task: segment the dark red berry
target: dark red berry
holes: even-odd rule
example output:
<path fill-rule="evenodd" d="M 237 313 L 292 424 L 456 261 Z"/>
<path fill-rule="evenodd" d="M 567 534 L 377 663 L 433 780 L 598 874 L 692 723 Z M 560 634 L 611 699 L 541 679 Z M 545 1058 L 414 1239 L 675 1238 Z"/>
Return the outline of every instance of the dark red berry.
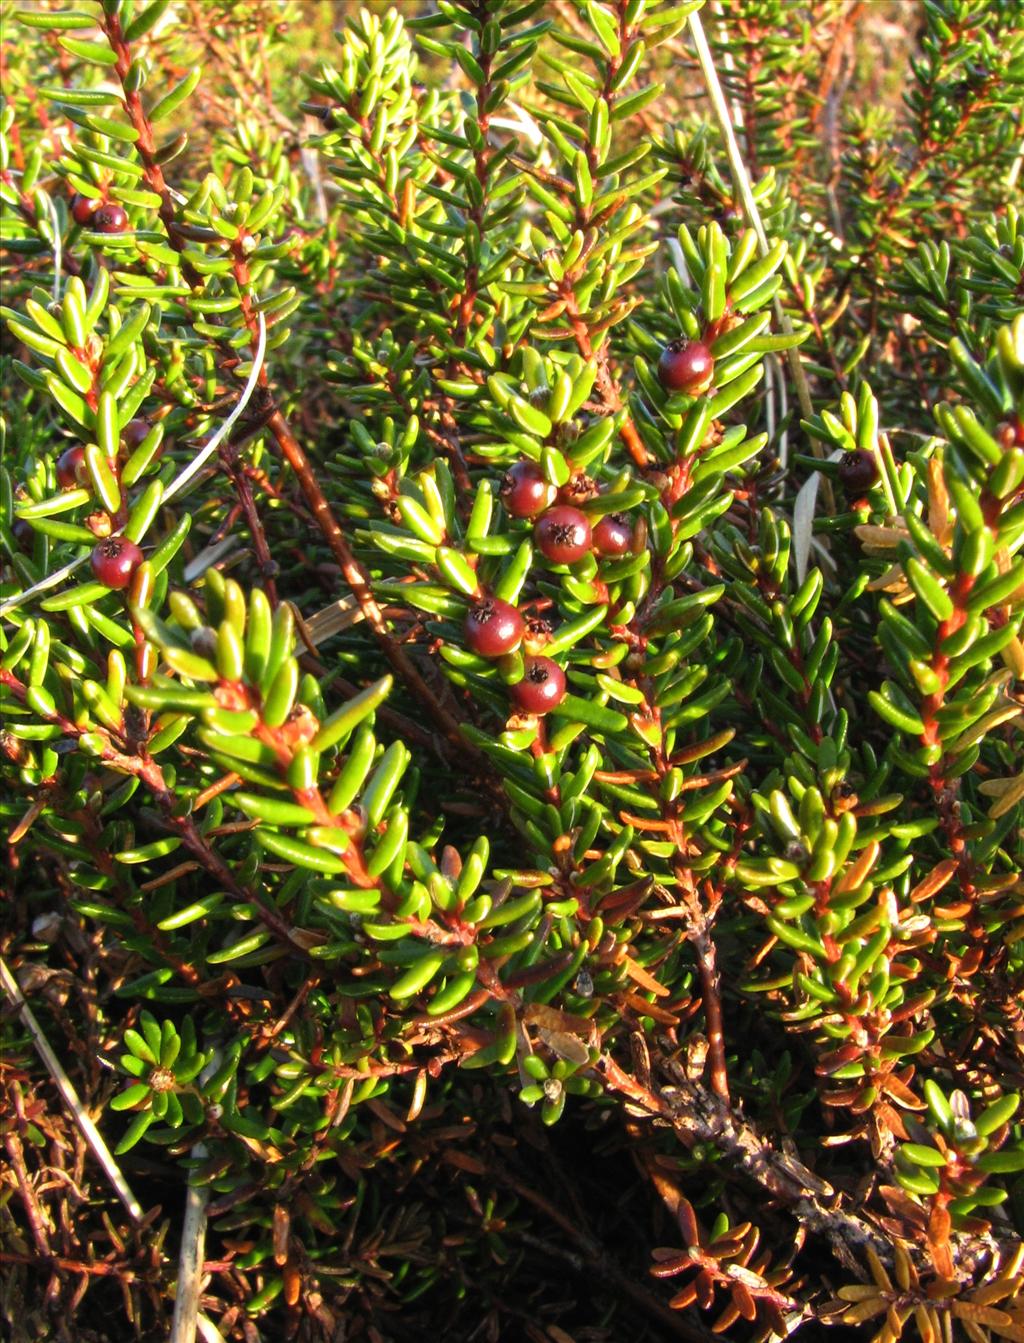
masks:
<path fill-rule="evenodd" d="M 630 550 L 633 539 L 632 529 L 626 516 L 622 514 L 610 514 L 602 517 L 593 529 L 593 546 L 602 556 L 615 557 L 623 555 Z"/>
<path fill-rule="evenodd" d="M 93 215 L 101 205 L 100 201 L 75 192 L 71 199 L 70 210 L 75 223 L 81 226 L 85 226 L 91 223 Z"/>
<path fill-rule="evenodd" d="M 84 484 L 87 478 L 84 449 L 80 446 L 74 446 L 66 450 L 58 459 L 56 466 L 56 475 L 59 486 L 63 489 L 69 489 L 76 488 Z"/>
<path fill-rule="evenodd" d="M 151 426 L 147 419 L 137 417 L 130 421 L 121 432 L 121 439 L 130 453 L 139 447 L 150 431 Z"/>
<path fill-rule="evenodd" d="M 590 550 L 592 537 L 590 523 L 584 514 L 572 506 L 560 505 L 550 509 L 541 516 L 535 526 L 534 533 L 536 541 L 544 557 L 552 563 L 570 564 L 582 558 Z"/>
<path fill-rule="evenodd" d="M 553 502 L 556 488 L 548 481 L 539 467 L 531 461 L 520 461 L 512 466 L 504 477 L 500 493 L 503 504 L 510 515 L 519 518 L 534 518 Z"/>
<path fill-rule="evenodd" d="M 504 600 L 488 596 L 471 609 L 466 618 L 464 627 L 467 644 L 471 652 L 486 658 L 499 658 L 515 650 L 521 642 L 525 627 L 523 618 L 517 608 Z"/>
<path fill-rule="evenodd" d="M 543 715 L 560 704 L 566 693 L 566 681 L 565 674 L 561 667 L 551 659 L 543 656 L 534 656 L 525 658 L 523 678 L 511 687 L 511 696 L 517 708 L 524 713 Z"/>
<path fill-rule="evenodd" d="M 106 203 L 96 210 L 92 216 L 91 221 L 93 228 L 99 232 L 111 234 L 123 233 L 128 230 L 129 226 L 128 216 L 124 208 L 115 203 Z"/>
<path fill-rule="evenodd" d="M 93 550 L 90 559 L 92 571 L 96 580 L 113 590 L 122 590 L 128 586 L 136 569 L 143 559 L 142 551 L 134 541 L 122 536 L 112 536 L 100 542 Z"/>
<path fill-rule="evenodd" d="M 693 395 L 701 394 L 711 386 L 714 373 L 714 360 L 710 347 L 702 341 L 681 339 L 672 342 L 663 350 L 658 366 L 658 376 L 663 388 L 671 392 L 683 392 Z"/>
<path fill-rule="evenodd" d="M 844 491 L 849 494 L 857 494 L 862 493 L 874 485 L 878 478 L 878 468 L 874 455 L 867 451 L 859 450 L 845 453 L 838 466 L 838 478 Z"/>

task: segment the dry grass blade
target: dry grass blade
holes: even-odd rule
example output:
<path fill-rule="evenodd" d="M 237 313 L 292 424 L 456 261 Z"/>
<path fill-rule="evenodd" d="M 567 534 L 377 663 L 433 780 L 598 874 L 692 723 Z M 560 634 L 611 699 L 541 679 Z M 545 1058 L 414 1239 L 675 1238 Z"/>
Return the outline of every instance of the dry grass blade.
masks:
<path fill-rule="evenodd" d="M 343 597 L 318 611 L 304 621 L 311 643 L 316 647 L 334 635 L 347 629 L 365 618 L 363 613 L 354 597 Z"/>
<path fill-rule="evenodd" d="M 724 139 L 734 185 L 747 219 L 757 236 L 760 255 L 765 256 L 769 250 L 769 243 L 752 190 L 749 176 L 736 136 L 732 118 L 698 11 L 688 16 L 688 25 L 711 102 Z M 815 503 L 819 489 L 827 512 L 835 513 L 835 504 L 830 480 L 815 473 L 805 484 L 798 497 L 798 509 L 794 516 L 794 545 L 799 582 L 805 577 L 810 554 Z M 796 346 L 787 351 L 786 357 L 803 417 L 808 420 L 814 413 L 808 382 Z M 777 296 L 773 303 L 776 320 L 783 334 L 792 334 L 792 326 Z M 824 457 L 824 451 L 819 443 L 812 441 L 811 446 L 815 456 Z M 783 443 L 782 459 L 785 466 L 787 454 Z"/>
<path fill-rule="evenodd" d="M 724 138 L 734 184 L 742 202 L 745 215 L 757 235 L 760 253 L 765 256 L 769 249 L 768 240 L 752 190 L 749 177 L 736 137 L 731 116 L 699 15 L 695 12 L 688 16 L 688 24 L 711 101 Z M 802 413 L 806 418 L 814 414 L 806 376 L 797 350 L 793 348 L 786 353 Z M 793 327 L 777 299 L 775 305 L 776 317 L 783 332 L 790 335 Z M 815 444 L 815 452 L 820 454 L 820 448 Z"/>
<path fill-rule="evenodd" d="M 82 1104 L 73 1084 L 51 1048 L 37 1020 L 5 960 L 0 956 L 0 980 L 5 994 L 18 1013 L 40 1056 L 70 1112 L 75 1123 L 133 1221 L 140 1222 L 143 1218 L 143 1211 L 127 1183 L 106 1143 Z"/>

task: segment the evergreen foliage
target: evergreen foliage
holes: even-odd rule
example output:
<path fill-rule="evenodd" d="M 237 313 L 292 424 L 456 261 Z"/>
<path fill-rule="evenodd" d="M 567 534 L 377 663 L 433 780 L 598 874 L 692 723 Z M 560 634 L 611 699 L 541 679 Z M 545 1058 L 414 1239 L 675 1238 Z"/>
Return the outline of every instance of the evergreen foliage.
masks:
<path fill-rule="evenodd" d="M 210 1200 L 203 1312 L 228 1340 L 447 1339 L 774 1339 L 843 1324 L 878 1340 L 1024 1339 L 1024 642 L 1024 218 L 1020 211 L 1024 13 L 1020 0 L 925 0 L 901 109 L 845 107 L 836 80 L 864 6 L 752 0 L 466 0 L 351 9 L 299 93 L 271 86 L 303 7 L 271 19 L 259 0 L 208 1 L 203 28 L 187 0 L 41 0 L 5 15 L 1 166 L 3 319 L 0 515 L 0 765 L 8 856 L 5 956 L 147 1214 L 132 1223 L 81 1143 L 16 1012 L 2 1022 L 8 1156 L 3 1249 L 28 1299 L 24 1338 L 166 1337 L 186 1184 Z M 752 187 L 744 201 L 691 44 L 705 30 Z M 80 1193 L 80 1240 L 52 1212 L 67 1180 Z"/>

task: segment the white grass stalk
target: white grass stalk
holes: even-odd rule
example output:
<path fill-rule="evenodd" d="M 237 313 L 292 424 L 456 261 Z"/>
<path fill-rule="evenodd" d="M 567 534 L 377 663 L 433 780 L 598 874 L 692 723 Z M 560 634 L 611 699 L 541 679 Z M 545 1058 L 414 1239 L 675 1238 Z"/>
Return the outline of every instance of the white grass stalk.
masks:
<path fill-rule="evenodd" d="M 264 316 L 261 312 L 258 316 L 259 328 L 258 345 L 244 391 L 231 412 L 192 461 L 171 483 L 165 491 L 162 500 L 164 504 L 182 490 L 202 468 L 219 446 L 243 413 L 256 387 L 263 365 L 266 349 L 267 330 Z"/>
<path fill-rule="evenodd" d="M 52 288 L 53 302 L 59 302 L 61 295 L 62 245 L 61 232 L 57 212 L 49 193 L 39 192 L 47 207 L 51 223 L 52 239 L 51 245 L 54 265 L 54 274 Z"/>
<path fill-rule="evenodd" d="M 19 607 L 31 597 L 57 586 L 85 563 L 89 559 L 89 554 L 84 554 L 77 559 L 63 566 L 23 591 L 0 604 L 0 617 Z"/>
<path fill-rule="evenodd" d="M 259 327 L 259 338 L 251 370 L 241 397 L 227 417 L 196 456 L 169 485 L 162 498 L 164 504 L 183 490 L 201 469 L 220 445 L 244 411 L 256 387 L 265 358 L 267 330 L 263 313 L 258 315 Z M 0 605 L 0 617 L 23 605 L 28 599 L 58 585 L 89 559 L 86 553 Z M 120 535 L 123 527 L 111 534 Z"/>
<path fill-rule="evenodd" d="M 81 1134 L 133 1221 L 137 1223 L 142 1221 L 144 1214 L 107 1145 L 82 1103 L 70 1079 L 51 1048 L 45 1035 L 5 960 L 0 956 L 0 985 L 21 1019 Z"/>
<path fill-rule="evenodd" d="M 687 17 L 691 35 L 712 104 L 723 135 L 734 183 L 750 226 L 755 230 L 761 255 L 767 255 L 769 243 L 752 190 L 750 179 L 736 137 L 732 119 L 698 12 L 694 12 Z M 794 346 L 787 351 L 787 358 L 802 413 L 806 419 L 814 414 L 808 384 L 797 350 Z M 780 302 L 775 299 L 775 314 L 781 330 L 787 335 L 792 333 L 792 326 Z"/>
<path fill-rule="evenodd" d="M 172 1322 L 168 1343 L 195 1343 L 199 1321 L 199 1306 L 202 1284 L 202 1271 L 205 1255 L 205 1240 L 209 1194 L 208 1186 L 196 1184 L 189 1180 L 179 1254 L 179 1262 Z M 192 1147 L 191 1156 L 201 1158 L 207 1154 L 204 1144 L 198 1143 Z M 204 1327 L 204 1337 L 209 1337 Z"/>

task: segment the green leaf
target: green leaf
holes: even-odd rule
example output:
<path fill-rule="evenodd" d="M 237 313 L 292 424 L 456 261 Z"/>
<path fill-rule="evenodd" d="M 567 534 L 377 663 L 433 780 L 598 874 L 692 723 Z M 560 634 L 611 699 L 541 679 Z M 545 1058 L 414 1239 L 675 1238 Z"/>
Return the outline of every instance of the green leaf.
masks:
<path fill-rule="evenodd" d="M 260 846 L 276 856 L 298 867 L 328 875 L 336 875 L 346 871 L 346 865 L 343 860 L 329 852 L 288 836 L 281 835 L 274 831 L 257 828 L 252 834 Z"/>
<path fill-rule="evenodd" d="M 164 857 L 175 851 L 181 846 L 182 840 L 174 835 L 137 848 L 123 850 L 113 854 L 115 861 L 125 865 L 137 865 L 157 858 Z"/>
<path fill-rule="evenodd" d="M 149 1110 L 138 1113 L 126 1132 L 114 1149 L 115 1155 L 122 1155 L 127 1152 L 139 1142 L 155 1119 L 153 1113 Z"/>
<path fill-rule="evenodd" d="M 299 670 L 297 661 L 289 656 L 284 662 L 274 679 L 263 703 L 262 712 L 263 721 L 269 727 L 276 728 L 282 726 L 290 714 L 298 688 Z"/>
<path fill-rule="evenodd" d="M 205 896 L 179 911 L 158 922 L 156 926 L 162 931 L 174 931 L 189 924 L 208 917 L 223 903 L 226 897 L 223 892 L 218 892 Z"/>
<path fill-rule="evenodd" d="M 824 961 L 826 957 L 825 949 L 821 942 L 795 925 L 770 915 L 766 920 L 767 927 L 779 940 L 796 950 L 806 953 L 816 960 Z"/>
<path fill-rule="evenodd" d="M 86 13 L 70 10 L 60 11 L 16 10 L 13 15 L 23 24 L 30 27 L 55 31 L 95 28 L 97 22 L 95 14 Z"/>
<path fill-rule="evenodd" d="M 267 929 L 261 929 L 239 939 L 228 946 L 218 951 L 206 953 L 205 959 L 208 965 L 230 964 L 257 951 L 270 941 L 272 934 Z"/>
<path fill-rule="evenodd" d="M 891 681 L 885 681 L 880 692 L 872 691 L 868 692 L 868 700 L 882 718 L 891 725 L 901 731 L 917 737 L 924 736 L 925 724 L 896 684 Z"/>
<path fill-rule="evenodd" d="M 924 1098 L 937 1124 L 945 1133 L 953 1123 L 953 1114 L 950 1104 L 943 1092 L 931 1078 L 924 1080 L 923 1086 Z"/>
<path fill-rule="evenodd" d="M 202 77 L 202 68 L 197 66 L 152 107 L 149 114 L 150 121 L 155 124 L 165 119 L 175 112 L 182 103 L 189 98 L 198 85 Z"/>
<path fill-rule="evenodd" d="M 400 1001 L 413 996 L 427 986 L 439 972 L 446 959 L 445 952 L 427 952 L 391 986 L 390 995 L 393 999 Z"/>
<path fill-rule="evenodd" d="M 40 604 L 42 610 L 49 612 L 68 610 L 78 606 L 91 604 L 110 595 L 110 589 L 98 582 L 88 582 L 69 589 L 59 595 L 44 599 Z"/>
<path fill-rule="evenodd" d="M 151 1094 L 149 1086 L 139 1083 L 128 1088 L 123 1092 L 111 1098 L 109 1102 L 110 1109 L 116 1112 L 131 1109 L 145 1101 Z"/>
<path fill-rule="evenodd" d="M 479 582 L 474 569 L 461 552 L 446 546 L 439 546 L 437 552 L 437 565 L 443 578 L 456 590 L 471 598 L 479 592 Z"/>
<path fill-rule="evenodd" d="M 214 682 L 220 680 L 216 667 L 205 658 L 189 650 L 174 646 L 168 646 L 162 650 L 165 661 L 177 673 L 193 681 Z"/>
<path fill-rule="evenodd" d="M 621 47 L 617 34 L 617 25 L 613 16 L 600 4 L 593 0 L 586 0 L 586 15 L 591 26 L 608 55 L 614 58 L 619 56 Z"/>
<path fill-rule="evenodd" d="M 975 1122 L 975 1129 L 979 1136 L 986 1137 L 1009 1122 L 1016 1113 L 1020 1103 L 1021 1097 L 1015 1094 L 1007 1094 L 982 1111 Z"/>
<path fill-rule="evenodd" d="M 915 1143 L 904 1143 L 900 1145 L 898 1155 L 916 1166 L 943 1168 L 946 1164 L 946 1159 L 943 1153 L 933 1147 Z"/>
<path fill-rule="evenodd" d="M 522 429 L 539 438 L 546 439 L 552 432 L 552 423 L 550 419 L 545 413 L 522 398 L 514 395 L 510 400 L 508 406 L 508 412 Z"/>
<path fill-rule="evenodd" d="M 322 723 L 320 729 L 310 743 L 310 749 L 319 753 L 326 751 L 342 742 L 386 700 L 392 689 L 393 677 L 388 674 L 349 700 Z"/>
<path fill-rule="evenodd" d="M 133 127 L 122 121 L 89 114 L 84 120 L 87 127 L 97 133 L 106 137 L 128 143 L 133 143 L 139 139 L 139 132 Z"/>
<path fill-rule="evenodd" d="M 31 326 L 17 320 L 7 318 L 8 327 L 14 337 L 32 350 L 47 357 L 54 357 L 64 346 L 64 342 L 55 339 Z"/>
<path fill-rule="evenodd" d="M 904 567 L 907 578 L 916 595 L 938 621 L 947 621 L 953 613 L 953 602 L 938 580 L 918 557 L 911 557 L 906 560 Z"/>
<path fill-rule="evenodd" d="M 116 334 L 107 342 L 104 352 L 104 367 L 109 368 L 122 356 L 139 337 L 145 329 L 151 317 L 152 309 L 150 304 L 144 302 L 134 309 L 130 317 L 126 319 Z"/>
<path fill-rule="evenodd" d="M 628 729 L 629 721 L 622 713 L 588 699 L 583 699 L 571 693 L 565 695 L 561 702 L 550 711 L 551 715 L 571 719 L 601 732 L 615 735 L 623 733 Z"/>
<path fill-rule="evenodd" d="M 159 480 L 153 480 L 142 492 L 130 512 L 123 532 L 126 537 L 138 543 L 144 538 L 159 511 L 163 496 L 163 483 Z"/>
<path fill-rule="evenodd" d="M 475 987 L 477 982 L 476 969 L 447 979 L 434 995 L 426 1009 L 428 1016 L 439 1016 L 455 1009 L 466 999 Z"/>
<path fill-rule="evenodd" d="M 361 802 L 371 826 L 375 826 L 380 822 L 401 779 L 410 762 L 409 751 L 401 741 L 395 741 L 386 750 L 362 793 Z"/>
<path fill-rule="evenodd" d="M 988 1174 L 1014 1174 L 1024 1170 L 1024 1148 L 1019 1148 L 1015 1150 L 1003 1150 L 984 1154 L 977 1158 L 975 1162 L 976 1168 Z"/>
<path fill-rule="evenodd" d="M 124 31 L 124 39 L 128 44 L 136 41 L 152 29 L 159 21 L 170 5 L 171 0 L 154 0 L 151 4 L 139 12 Z"/>
<path fill-rule="evenodd" d="M 55 362 L 59 371 L 65 382 L 75 390 L 81 396 L 87 395 L 93 388 L 93 380 L 91 372 L 67 349 L 60 349 L 55 356 Z"/>
<path fill-rule="evenodd" d="M 403 522 L 420 540 L 432 546 L 439 546 L 445 537 L 445 530 L 418 502 L 409 496 L 403 494 L 398 496 L 396 503 Z"/>
<path fill-rule="evenodd" d="M 314 824 L 317 819 L 313 812 L 302 806 L 275 798 L 270 798 L 255 794 L 241 792 L 232 794 L 232 800 L 247 816 L 277 826 L 282 826 L 287 828 L 304 827 Z"/>
<path fill-rule="evenodd" d="M 787 244 L 779 238 L 773 243 L 764 257 L 748 266 L 728 285 L 728 296 L 732 305 L 740 311 L 743 300 L 750 297 L 778 268 L 787 252 Z"/>
<path fill-rule="evenodd" d="M 108 66 L 114 66 L 117 62 L 117 53 L 105 44 L 74 38 L 63 37 L 59 39 L 61 46 L 70 53 L 89 64 Z"/>

